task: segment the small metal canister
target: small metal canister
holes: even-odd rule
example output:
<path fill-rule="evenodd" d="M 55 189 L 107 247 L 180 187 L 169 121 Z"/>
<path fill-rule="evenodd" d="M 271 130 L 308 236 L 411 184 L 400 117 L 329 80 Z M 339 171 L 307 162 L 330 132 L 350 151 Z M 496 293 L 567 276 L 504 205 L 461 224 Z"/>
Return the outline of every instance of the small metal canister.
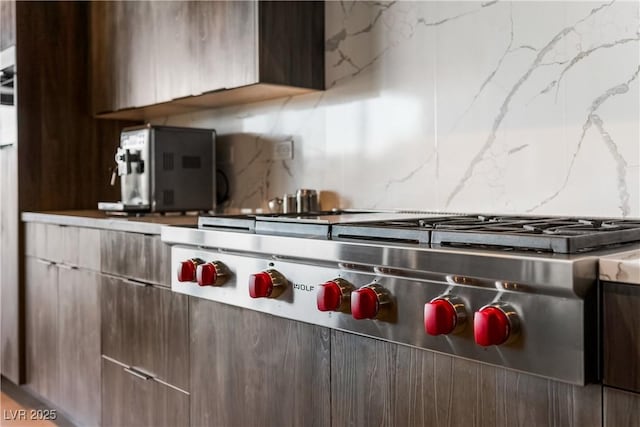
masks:
<path fill-rule="evenodd" d="M 297 189 L 296 195 L 297 213 L 310 212 L 318 212 L 318 194 L 316 190 L 308 189 Z"/>
<path fill-rule="evenodd" d="M 282 212 L 286 214 L 289 213 L 293 213 L 297 212 L 296 194 L 286 194 L 283 196 L 282 211 Z"/>

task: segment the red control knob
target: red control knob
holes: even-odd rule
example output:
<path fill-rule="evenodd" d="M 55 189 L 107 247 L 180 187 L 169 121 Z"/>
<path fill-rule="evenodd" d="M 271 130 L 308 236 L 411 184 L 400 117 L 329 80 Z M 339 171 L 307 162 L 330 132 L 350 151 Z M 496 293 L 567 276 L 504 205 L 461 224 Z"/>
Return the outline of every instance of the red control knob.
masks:
<path fill-rule="evenodd" d="M 349 301 L 348 299 L 353 287 L 350 283 L 343 279 L 337 278 L 320 285 L 317 294 L 317 307 L 319 311 L 341 311 L 347 307 Z"/>
<path fill-rule="evenodd" d="M 282 289 L 286 284 L 286 279 L 278 271 L 271 269 L 251 275 L 249 279 L 249 293 L 252 298 L 274 297 L 278 296 L 279 292 L 273 292 Z"/>
<path fill-rule="evenodd" d="M 517 333 L 517 317 L 514 310 L 507 306 L 503 305 L 490 305 L 483 307 L 475 313 L 474 320 L 474 338 L 477 344 L 481 346 L 501 345 L 505 343 Z"/>
<path fill-rule="evenodd" d="M 351 311 L 354 319 L 373 319 L 377 317 L 383 305 L 390 303 L 388 292 L 380 286 L 375 284 L 372 284 L 361 288 L 351 293 Z"/>
<path fill-rule="evenodd" d="M 427 334 L 435 336 L 445 334 L 449 334 L 454 331 L 458 322 L 458 318 L 456 310 L 452 303 L 445 299 L 441 298 L 437 298 L 425 304 L 424 309 L 424 327 Z"/>
<path fill-rule="evenodd" d="M 198 259 L 190 259 L 179 263 L 178 267 L 177 276 L 179 282 L 196 282 L 196 268 L 200 263 Z"/>
<path fill-rule="evenodd" d="M 223 265 L 219 262 L 214 261 L 198 265 L 196 269 L 196 280 L 199 286 L 211 286 L 218 285 L 222 284 L 225 274 Z"/>

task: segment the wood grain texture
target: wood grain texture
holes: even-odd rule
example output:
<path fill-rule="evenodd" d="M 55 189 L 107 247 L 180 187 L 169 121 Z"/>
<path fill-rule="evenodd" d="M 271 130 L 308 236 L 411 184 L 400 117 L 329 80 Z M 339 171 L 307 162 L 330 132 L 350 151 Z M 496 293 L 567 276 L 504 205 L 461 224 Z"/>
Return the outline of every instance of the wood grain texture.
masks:
<path fill-rule="evenodd" d="M 171 261 L 170 246 L 163 243 L 158 235 L 149 235 L 116 231 L 108 231 L 102 230 L 100 239 L 101 251 L 101 266 L 102 272 L 167 287 L 171 286 Z"/>
<path fill-rule="evenodd" d="M 604 427 L 640 427 L 640 394 L 627 392 L 607 387 L 604 387 Z"/>
<path fill-rule="evenodd" d="M 189 399 L 188 395 L 157 382 L 152 379 L 146 380 L 136 377 L 124 371 L 124 367 L 103 358 L 102 363 L 102 426 L 127 427 L 141 426 L 170 427 L 189 426 Z"/>
<path fill-rule="evenodd" d="M 425 425 L 449 426 L 601 426 L 601 387 L 597 385 L 583 387 L 573 386 L 430 352 L 332 330 L 331 351 L 331 368 L 332 424 L 337 425 L 357 425 L 402 426 Z"/>
<path fill-rule="evenodd" d="M 24 223 L 24 235 L 25 255 L 40 258 L 44 258 L 46 253 L 45 248 L 46 224 L 42 223 L 31 222 L 27 223 Z"/>
<path fill-rule="evenodd" d="M 93 111 L 102 111 L 113 108 L 114 104 L 120 108 L 134 107 L 152 104 L 157 102 L 155 74 L 155 44 L 153 26 L 153 3 L 148 1 L 132 2 L 117 2 L 91 2 L 89 27 L 92 64 L 91 68 L 93 100 Z"/>
<path fill-rule="evenodd" d="M 6 48 L 15 44 L 15 0 L 2 0 L 0 3 L 0 50 L 4 50 Z"/>
<path fill-rule="evenodd" d="M 20 86 L 17 106 L 18 122 L 19 208 L 24 211 L 94 208 L 99 200 L 116 200 L 118 193 L 108 185 L 110 175 L 104 165 L 112 164 L 115 147 L 118 143 L 120 127 L 129 123 L 109 123 L 95 120 L 90 113 L 89 88 L 88 2 L 38 2 L 16 3 L 17 60 L 20 65 Z"/>
<path fill-rule="evenodd" d="M 17 151 L 15 146 L 8 146 L 0 149 L 0 288 L 1 300 L 0 335 L 1 373 L 16 384 L 20 382 L 21 374 L 22 345 L 21 326 L 22 311 L 21 309 L 22 291 L 19 285 L 18 233 L 19 229 L 17 191 Z"/>
<path fill-rule="evenodd" d="M 240 1 L 238 2 L 194 2 L 190 18 L 192 49 L 192 62 L 193 70 L 191 74 L 195 80 L 195 87 L 191 94 L 198 94 L 228 88 L 234 88 L 253 84 L 258 82 L 258 64 L 257 52 L 259 43 L 257 23 L 258 3 L 250 1 Z"/>
<path fill-rule="evenodd" d="M 100 249 L 100 230 L 97 229 L 78 227 L 65 226 L 61 227 L 62 239 L 62 262 L 67 265 L 78 267 L 94 271 L 100 271 L 101 267 Z"/>
<path fill-rule="evenodd" d="M 324 63 L 325 59 L 324 44 L 324 19 L 325 7 L 323 1 L 259 1 L 259 82 L 294 86 L 322 90 L 325 86 Z"/>
<path fill-rule="evenodd" d="M 310 93 L 315 90 L 262 83 L 221 91 L 208 92 L 198 96 L 189 97 L 141 108 L 120 110 L 113 112 L 102 113 L 97 116 L 102 119 L 146 120 L 156 117 L 171 115 L 182 114 L 208 108 L 216 108 L 262 101 L 290 96 L 295 96 Z"/>
<path fill-rule="evenodd" d="M 102 353 L 124 364 L 135 367 L 185 391 L 189 391 L 189 345 L 188 300 L 185 295 L 174 293 L 167 289 L 150 286 L 142 286 L 114 277 L 102 276 L 101 302 L 102 324 Z"/>
<path fill-rule="evenodd" d="M 25 263 L 26 305 L 25 309 L 26 365 L 26 384 L 32 391 L 51 402 L 58 402 L 59 396 L 58 302 L 58 267 L 54 264 L 27 256 Z"/>
<path fill-rule="evenodd" d="M 253 2 L 190 2 L 175 1 L 163 2 L 140 1 L 136 2 L 96 2 L 91 4 L 91 39 L 92 77 L 94 97 L 93 109 L 96 113 L 151 105 L 208 91 L 251 84 L 257 82 L 256 46 L 256 15 L 257 5 Z"/>
<path fill-rule="evenodd" d="M 201 108 L 218 107 L 298 94 L 313 90 L 324 90 L 324 2 L 254 2 L 250 1 L 222 2 L 171 1 L 167 2 L 91 2 L 91 50 L 93 95 L 93 110 L 100 118 L 148 119 L 162 115 L 179 114 Z"/>
<path fill-rule="evenodd" d="M 101 275 L 100 305 L 101 317 L 101 353 L 130 366 L 134 359 L 134 329 L 136 321 L 135 285 L 129 284 L 118 278 Z"/>
<path fill-rule="evenodd" d="M 191 354 L 191 425 L 248 426 L 329 426 L 331 422 L 330 413 L 329 329 L 275 317 L 260 313 L 196 298 L 190 298 Z"/>
<path fill-rule="evenodd" d="M 635 285 L 603 283 L 603 344 L 604 384 L 633 391 L 640 392 L 640 287 Z"/>
<path fill-rule="evenodd" d="M 61 266 L 58 270 L 58 315 L 59 375 L 59 405 L 80 425 L 94 426 L 100 423 L 101 364 L 100 333 L 100 306 L 99 301 L 100 279 L 99 274 L 87 270 L 66 268 Z"/>

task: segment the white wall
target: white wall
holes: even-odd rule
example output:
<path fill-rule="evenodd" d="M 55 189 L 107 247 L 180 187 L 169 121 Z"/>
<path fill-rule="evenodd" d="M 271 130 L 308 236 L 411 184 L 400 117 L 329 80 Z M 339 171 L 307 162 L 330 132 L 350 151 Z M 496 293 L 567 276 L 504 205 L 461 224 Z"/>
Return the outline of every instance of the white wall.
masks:
<path fill-rule="evenodd" d="M 266 200 L 303 186 L 335 193 L 339 207 L 374 208 L 399 208 L 461 212 L 500 212 L 640 217 L 640 2 L 517 2 L 398 2 L 394 3 L 334 2 L 326 3 L 326 92 L 158 119 L 155 123 L 216 128 L 220 136 L 221 167 L 232 175 L 233 197 L 228 207 L 266 207 Z M 294 160 L 270 161 L 273 142 L 294 138 Z"/>

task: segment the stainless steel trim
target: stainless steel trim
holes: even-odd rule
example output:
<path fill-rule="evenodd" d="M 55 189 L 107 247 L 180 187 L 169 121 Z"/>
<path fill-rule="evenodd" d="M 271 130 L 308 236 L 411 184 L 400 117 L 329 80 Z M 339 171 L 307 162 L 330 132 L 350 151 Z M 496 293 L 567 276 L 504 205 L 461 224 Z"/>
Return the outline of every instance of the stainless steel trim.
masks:
<path fill-rule="evenodd" d="M 505 292 L 521 292 L 569 297 L 584 296 L 597 278 L 597 262 L 602 252 L 575 255 L 524 253 L 436 247 L 427 247 L 324 240 L 303 239 L 294 237 L 263 235 L 197 229 L 190 227 L 166 226 L 161 228 L 161 238 L 165 243 L 188 245 L 216 250 L 221 253 L 254 254 L 264 254 L 275 260 L 288 260 L 336 266 L 340 265 L 342 269 L 350 268 L 357 271 L 391 270 L 396 277 L 416 277 L 435 280 L 455 280 L 457 285 L 490 287 Z"/>

